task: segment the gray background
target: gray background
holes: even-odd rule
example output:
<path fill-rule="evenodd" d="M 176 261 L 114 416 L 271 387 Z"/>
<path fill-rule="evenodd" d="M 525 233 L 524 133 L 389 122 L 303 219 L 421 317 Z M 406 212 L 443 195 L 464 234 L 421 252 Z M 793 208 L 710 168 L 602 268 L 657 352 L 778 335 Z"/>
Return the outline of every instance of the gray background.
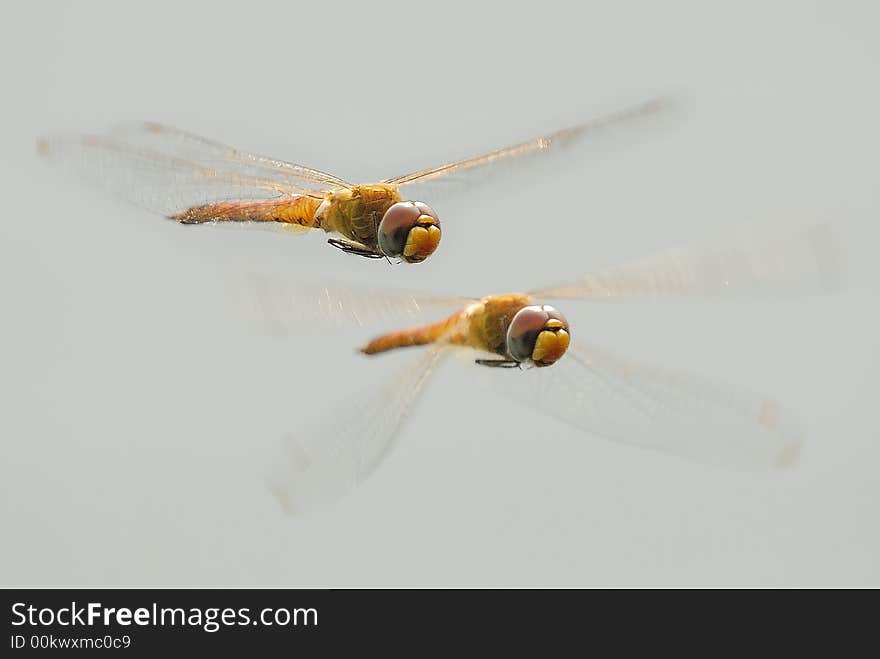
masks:
<path fill-rule="evenodd" d="M 877 280 L 878 52 L 874 3 L 556 3 L 245 3 L 231 11 L 212 4 L 26 3 L 8 5 L 0 39 L 3 72 L 2 177 L 4 194 L 0 267 L 3 307 L 0 509 L 3 584 L 296 585 L 373 584 L 878 584 Z M 685 302 L 609 307 L 570 302 L 565 311 L 579 331 L 621 351 L 684 367 L 779 396 L 808 431 L 805 454 L 797 470 L 772 475 L 720 471 L 594 439 L 474 386 L 471 368 L 455 360 L 444 365 L 405 430 L 399 448 L 365 486 L 331 513 L 304 520 L 285 518 L 266 489 L 262 471 L 279 438 L 309 418 L 328 418 L 387 362 L 355 359 L 351 349 L 374 332 L 307 328 L 297 337 L 270 337 L 242 322 L 230 292 L 246 273 L 264 273 L 288 282 L 333 280 L 472 296 L 551 283 L 756 217 L 803 209 L 835 222 L 847 250 L 850 286 L 844 293 L 783 301 Z M 673 116 L 606 134 L 554 169 L 504 178 L 435 204 L 445 223 L 445 239 L 432 261 L 412 268 L 344 257 L 323 244 L 323 238 L 178 227 L 62 179 L 34 156 L 34 136 L 50 130 L 98 130 L 122 119 L 149 117 L 251 150 L 300 162 L 356 180 L 373 180 L 511 143 L 660 92 L 683 99 Z"/>

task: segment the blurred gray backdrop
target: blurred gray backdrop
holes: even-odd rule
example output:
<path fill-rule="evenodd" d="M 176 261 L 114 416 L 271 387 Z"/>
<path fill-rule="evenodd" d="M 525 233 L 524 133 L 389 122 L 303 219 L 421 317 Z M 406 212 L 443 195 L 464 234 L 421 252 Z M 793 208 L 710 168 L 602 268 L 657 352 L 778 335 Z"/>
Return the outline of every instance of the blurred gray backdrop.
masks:
<path fill-rule="evenodd" d="M 615 2 L 547 3 L 238 3 L 233 10 L 213 3 L 11 3 L 0 31 L 4 88 L 0 179 L 3 183 L 0 489 L 3 556 L 0 583 L 11 585 L 879 584 L 877 387 L 878 89 L 877 9 L 869 2 Z M 468 365 L 453 360 L 440 368 L 387 463 L 353 496 L 325 515 L 298 521 L 284 516 L 265 487 L 264 469 L 280 438 L 309 419 L 333 419 L 346 395 L 384 370 L 384 361 L 357 359 L 352 348 L 376 332 L 305 327 L 298 336 L 270 337 L 243 322 L 231 291 L 250 272 L 294 283 L 332 281 L 476 296 L 553 283 L 755 218 L 804 210 L 825 217 L 839 227 L 850 270 L 845 292 L 784 301 L 680 302 L 601 306 L 570 302 L 564 310 L 579 332 L 614 349 L 767 392 L 779 398 L 808 431 L 799 468 L 779 474 L 725 472 L 591 438 L 478 388 Z M 177 226 L 61 178 L 35 156 L 34 138 L 50 130 L 96 131 L 125 118 L 163 121 L 240 147 L 368 181 L 506 145 L 660 93 L 675 93 L 681 102 L 669 116 L 607 132 L 553 167 L 518 173 L 433 203 L 444 220 L 444 242 L 429 263 L 408 267 L 345 257 L 324 244 L 324 238 Z"/>

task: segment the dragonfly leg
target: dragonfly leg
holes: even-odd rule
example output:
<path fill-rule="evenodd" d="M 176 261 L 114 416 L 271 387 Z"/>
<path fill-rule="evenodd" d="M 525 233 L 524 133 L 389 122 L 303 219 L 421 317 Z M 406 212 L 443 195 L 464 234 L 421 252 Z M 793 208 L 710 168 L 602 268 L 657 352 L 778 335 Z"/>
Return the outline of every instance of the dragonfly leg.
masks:
<path fill-rule="evenodd" d="M 377 253 L 358 243 L 348 241 L 339 239 L 332 238 L 327 240 L 329 244 L 341 250 L 345 253 L 351 254 L 368 258 L 376 259 L 385 258 L 383 254 Z"/>
<path fill-rule="evenodd" d="M 483 366 L 499 368 L 519 368 L 521 363 L 514 360 L 504 359 L 476 359 L 475 363 Z"/>

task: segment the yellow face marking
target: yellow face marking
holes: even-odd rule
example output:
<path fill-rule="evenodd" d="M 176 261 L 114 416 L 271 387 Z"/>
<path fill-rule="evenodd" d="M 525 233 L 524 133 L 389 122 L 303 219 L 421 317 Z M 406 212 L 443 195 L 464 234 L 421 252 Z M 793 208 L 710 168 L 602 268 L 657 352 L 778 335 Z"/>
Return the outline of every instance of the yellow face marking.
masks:
<path fill-rule="evenodd" d="M 403 254 L 404 258 L 409 261 L 421 261 L 425 259 L 433 253 L 439 243 L 441 232 L 438 226 L 432 224 L 429 226 L 417 226 L 412 228 L 409 233 Z"/>
<path fill-rule="evenodd" d="M 552 318 L 547 320 L 545 324 L 545 329 L 560 329 L 564 327 L 563 322 L 558 319 Z"/>
<path fill-rule="evenodd" d="M 426 226 L 435 224 L 435 219 L 429 215 L 425 215 L 423 214 L 417 219 L 416 223 L 419 225 Z"/>
<path fill-rule="evenodd" d="M 570 339 L 568 332 L 562 329 L 555 331 L 550 331 L 545 329 L 540 332 L 537 338 L 534 349 L 532 353 L 532 360 L 537 364 L 548 365 L 554 363 L 566 352 Z"/>

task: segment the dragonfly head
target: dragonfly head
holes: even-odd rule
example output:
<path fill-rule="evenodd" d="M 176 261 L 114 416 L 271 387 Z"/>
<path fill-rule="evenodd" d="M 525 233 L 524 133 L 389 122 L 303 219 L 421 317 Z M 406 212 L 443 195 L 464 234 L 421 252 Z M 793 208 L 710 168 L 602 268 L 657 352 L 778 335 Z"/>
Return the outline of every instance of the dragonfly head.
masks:
<path fill-rule="evenodd" d="M 515 361 L 530 363 L 538 367 L 548 366 L 556 362 L 567 350 L 570 339 L 570 330 L 568 321 L 560 312 L 550 305 L 532 305 L 521 308 L 514 316 L 508 328 L 506 340 L 508 353 Z"/>
<path fill-rule="evenodd" d="M 380 250 L 388 257 L 399 258 L 409 263 L 417 263 L 423 261 L 434 252 L 440 240 L 441 234 L 439 218 L 434 210 L 422 202 L 402 201 L 393 204 L 385 213 L 378 227 L 378 242 Z"/>

